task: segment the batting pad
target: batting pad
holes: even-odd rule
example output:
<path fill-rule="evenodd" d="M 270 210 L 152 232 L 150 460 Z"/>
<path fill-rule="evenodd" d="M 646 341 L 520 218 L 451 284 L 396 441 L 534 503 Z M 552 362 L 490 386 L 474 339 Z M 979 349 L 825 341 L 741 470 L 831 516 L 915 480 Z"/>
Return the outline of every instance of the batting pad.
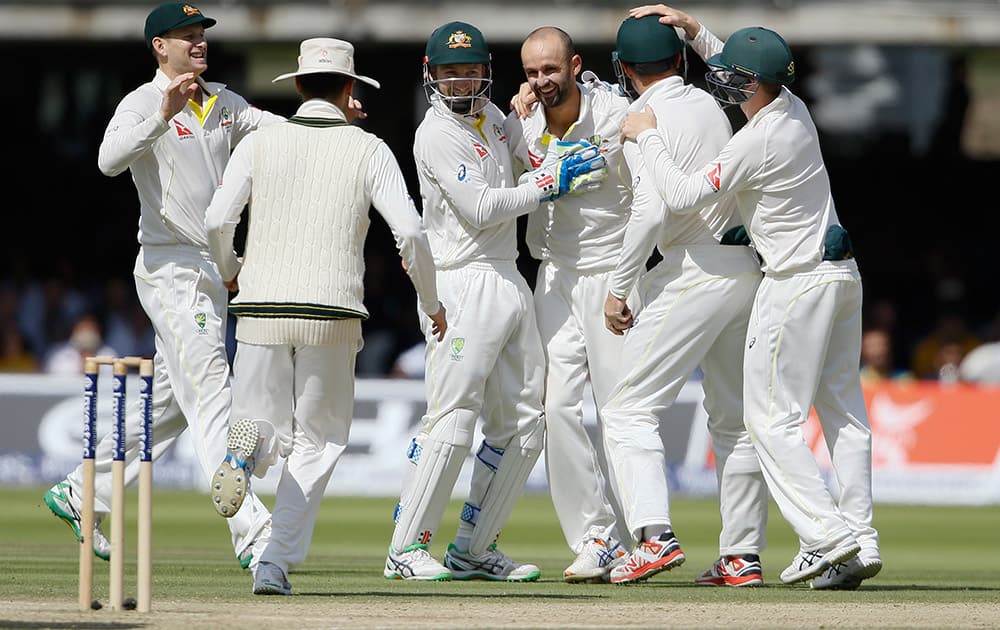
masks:
<path fill-rule="evenodd" d="M 542 437 L 544 433 L 544 423 L 540 421 L 533 427 L 532 432 L 524 442 L 528 447 L 520 445 L 516 437 L 507 448 L 501 449 L 484 444 L 477 455 L 473 472 L 472 487 L 468 504 L 480 506 L 470 541 L 469 552 L 474 556 L 482 554 L 496 541 L 501 529 L 508 519 L 518 498 L 522 495 L 525 483 L 541 452 Z"/>
<path fill-rule="evenodd" d="M 440 420 L 431 430 L 429 434 L 416 438 L 409 448 L 407 455 L 411 464 L 396 512 L 396 525 L 392 539 L 392 547 L 399 552 L 416 543 L 428 544 L 439 526 L 470 446 L 471 431 L 460 430 L 458 426 L 459 421 L 454 413 L 447 418 Z M 468 442 L 462 439 L 469 435 Z"/>

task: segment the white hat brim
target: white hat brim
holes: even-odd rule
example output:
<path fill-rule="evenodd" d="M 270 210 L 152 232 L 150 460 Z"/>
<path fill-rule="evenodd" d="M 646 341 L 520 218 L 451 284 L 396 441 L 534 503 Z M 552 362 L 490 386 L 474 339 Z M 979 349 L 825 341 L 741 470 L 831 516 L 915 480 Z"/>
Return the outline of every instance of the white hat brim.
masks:
<path fill-rule="evenodd" d="M 280 75 L 272 79 L 272 83 L 302 75 L 313 74 L 339 74 L 347 76 L 363 82 L 376 88 L 380 89 L 380 83 L 375 79 L 361 75 L 344 72 L 306 70 L 288 73 Z"/>

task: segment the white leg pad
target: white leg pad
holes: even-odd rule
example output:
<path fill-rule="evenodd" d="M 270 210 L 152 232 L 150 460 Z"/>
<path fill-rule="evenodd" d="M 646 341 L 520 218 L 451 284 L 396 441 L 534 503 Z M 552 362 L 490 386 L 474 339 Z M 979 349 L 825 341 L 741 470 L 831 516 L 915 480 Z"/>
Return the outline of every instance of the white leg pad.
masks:
<path fill-rule="evenodd" d="M 526 439 L 514 438 L 506 448 L 500 449 L 484 443 L 477 454 L 469 500 L 463 508 L 462 519 L 475 524 L 468 551 L 473 555 L 481 555 L 496 541 L 501 529 L 508 519 L 517 501 L 523 493 L 525 483 L 540 454 L 544 433 L 544 422 L 540 419 Z"/>
<path fill-rule="evenodd" d="M 407 456 L 411 466 L 407 471 L 401 498 L 395 514 L 396 524 L 392 539 L 392 548 L 400 552 L 411 545 L 420 543 L 429 544 L 440 523 L 471 444 L 471 430 L 458 430 L 458 413 L 454 413 L 438 422 L 428 434 L 422 434 L 413 439 L 408 449 Z"/>

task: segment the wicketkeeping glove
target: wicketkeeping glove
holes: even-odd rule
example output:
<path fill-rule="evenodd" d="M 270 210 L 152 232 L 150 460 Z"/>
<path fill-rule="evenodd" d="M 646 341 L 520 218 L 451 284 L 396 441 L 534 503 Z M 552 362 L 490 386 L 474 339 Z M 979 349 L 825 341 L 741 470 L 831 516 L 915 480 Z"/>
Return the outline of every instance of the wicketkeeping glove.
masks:
<path fill-rule="evenodd" d="M 530 173 L 532 180 L 538 189 L 540 202 L 552 201 L 564 195 L 595 189 L 607 175 L 607 163 L 596 146 L 585 141 L 569 142 L 553 140 L 549 144 L 548 151 L 541 167 Z"/>

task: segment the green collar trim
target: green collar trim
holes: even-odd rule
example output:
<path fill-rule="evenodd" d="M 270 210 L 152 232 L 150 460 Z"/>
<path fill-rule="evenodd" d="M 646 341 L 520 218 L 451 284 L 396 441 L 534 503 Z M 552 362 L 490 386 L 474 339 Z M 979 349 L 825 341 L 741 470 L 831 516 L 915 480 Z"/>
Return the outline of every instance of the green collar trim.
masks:
<path fill-rule="evenodd" d="M 279 303 L 257 302 L 255 303 L 238 303 L 229 305 L 229 312 L 238 317 L 302 319 L 313 320 L 336 320 L 359 319 L 366 320 L 369 316 L 362 312 L 347 308 L 307 303 Z"/>
<path fill-rule="evenodd" d="M 342 119 L 334 119 L 319 117 L 294 116 L 288 119 L 288 122 L 304 126 L 319 128 L 345 126 L 349 123 Z"/>

